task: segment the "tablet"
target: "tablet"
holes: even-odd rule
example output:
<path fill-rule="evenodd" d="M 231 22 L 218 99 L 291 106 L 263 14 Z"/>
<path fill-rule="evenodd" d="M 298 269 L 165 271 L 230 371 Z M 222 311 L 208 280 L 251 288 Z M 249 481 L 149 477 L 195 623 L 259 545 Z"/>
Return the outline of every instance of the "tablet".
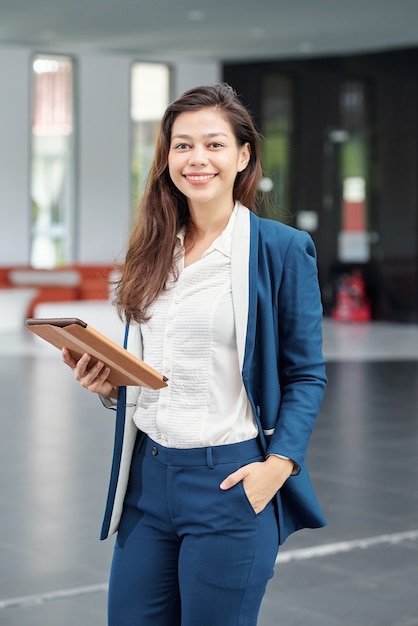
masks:
<path fill-rule="evenodd" d="M 147 364 L 80 319 L 76 318 L 27 318 L 26 323 L 26 328 L 35 334 L 59 349 L 67 347 L 74 359 L 78 360 L 85 352 L 91 356 L 91 367 L 100 360 L 110 368 L 111 372 L 108 379 L 111 384 L 117 386 L 126 385 L 147 387 L 153 389 L 159 389 L 167 386 L 167 378 Z"/>

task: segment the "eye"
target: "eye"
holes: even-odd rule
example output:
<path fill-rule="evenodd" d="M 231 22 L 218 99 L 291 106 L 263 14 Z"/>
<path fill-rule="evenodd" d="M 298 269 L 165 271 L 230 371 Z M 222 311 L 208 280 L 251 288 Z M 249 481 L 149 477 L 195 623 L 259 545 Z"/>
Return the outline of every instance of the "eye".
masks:
<path fill-rule="evenodd" d="M 189 148 L 190 147 L 189 144 L 185 143 L 179 143 L 172 146 L 177 150 L 185 150 Z"/>
<path fill-rule="evenodd" d="M 223 144 L 219 142 L 215 141 L 209 144 L 209 147 L 212 148 L 216 149 L 224 147 L 223 146 Z"/>

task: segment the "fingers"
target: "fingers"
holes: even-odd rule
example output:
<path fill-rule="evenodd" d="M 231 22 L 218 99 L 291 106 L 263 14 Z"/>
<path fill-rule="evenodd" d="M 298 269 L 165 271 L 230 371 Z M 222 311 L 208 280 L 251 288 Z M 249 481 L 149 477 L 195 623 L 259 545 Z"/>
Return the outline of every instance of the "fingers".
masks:
<path fill-rule="evenodd" d="M 271 461 L 267 461 L 251 463 L 243 467 L 226 477 L 220 485 L 221 489 L 226 490 L 235 486 L 238 482 L 242 481 L 244 490 L 248 499 L 254 510 L 257 514 L 261 512 L 274 496 L 281 487 L 290 473 L 293 463 L 283 459 L 277 458 L 281 463 L 276 462 L 276 457 Z M 280 467 L 281 471 L 277 471 Z"/>
<path fill-rule="evenodd" d="M 71 355 L 68 349 L 67 348 L 63 348 L 61 352 L 63 361 L 67 365 L 72 369 L 76 368 L 77 362 Z"/>
<path fill-rule="evenodd" d="M 103 364 L 98 361 L 96 364 L 89 369 L 89 364 L 91 359 L 90 355 L 86 353 L 81 356 L 74 369 L 75 379 L 81 383 L 87 381 L 92 382 L 97 376 L 100 372 L 103 366 Z"/>
<path fill-rule="evenodd" d="M 103 362 L 99 361 L 95 364 L 89 367 L 91 360 L 91 356 L 85 353 L 78 361 L 74 370 L 75 379 L 80 383 L 82 387 L 95 391 L 97 387 L 101 386 L 107 379 L 110 373 L 110 367 L 105 366 Z M 96 387 L 93 390 L 92 387 Z"/>
<path fill-rule="evenodd" d="M 230 489 L 240 482 L 242 482 L 244 490 L 248 499 L 256 514 L 258 514 L 264 508 L 268 501 L 263 496 L 259 497 L 257 482 L 253 484 L 251 466 L 257 464 L 250 464 L 243 467 L 226 477 L 219 487 L 224 490 Z"/>
<path fill-rule="evenodd" d="M 91 356 L 86 353 L 82 355 L 78 361 L 72 357 L 68 349 L 63 348 L 62 353 L 63 362 L 70 367 L 73 371 L 75 379 L 79 382 L 82 387 L 92 392 L 106 396 L 113 391 L 113 385 L 107 380 L 110 374 L 110 369 L 101 360 L 90 367 Z"/>
<path fill-rule="evenodd" d="M 247 473 L 246 467 L 244 467 L 229 475 L 224 479 L 220 485 L 220 489 L 226 490 L 231 488 L 243 480 Z"/>

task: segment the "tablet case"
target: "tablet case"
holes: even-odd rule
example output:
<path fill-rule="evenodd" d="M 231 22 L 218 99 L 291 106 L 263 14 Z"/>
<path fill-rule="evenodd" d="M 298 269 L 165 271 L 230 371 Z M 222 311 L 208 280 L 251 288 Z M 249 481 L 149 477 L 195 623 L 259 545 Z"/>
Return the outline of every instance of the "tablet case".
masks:
<path fill-rule="evenodd" d="M 85 322 L 77 318 L 27 318 L 26 323 L 26 328 L 59 349 L 68 348 L 74 359 L 78 360 L 86 352 L 92 357 L 90 362 L 92 366 L 99 360 L 110 368 L 111 372 L 108 379 L 110 383 L 116 386 L 127 385 L 148 387 L 152 389 L 159 389 L 167 386 L 167 378 L 147 364 L 96 330 Z"/>

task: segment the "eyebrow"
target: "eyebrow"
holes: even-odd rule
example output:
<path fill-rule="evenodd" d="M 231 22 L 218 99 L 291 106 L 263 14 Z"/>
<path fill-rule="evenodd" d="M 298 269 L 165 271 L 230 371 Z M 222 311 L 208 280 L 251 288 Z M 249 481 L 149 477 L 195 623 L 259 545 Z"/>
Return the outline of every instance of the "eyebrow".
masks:
<path fill-rule="evenodd" d="M 228 137 L 229 136 L 225 133 L 220 131 L 218 132 L 208 133 L 202 136 L 205 138 L 212 138 L 220 136 Z M 173 141 L 175 139 L 192 139 L 191 135 L 185 134 L 177 134 L 172 137 Z"/>

